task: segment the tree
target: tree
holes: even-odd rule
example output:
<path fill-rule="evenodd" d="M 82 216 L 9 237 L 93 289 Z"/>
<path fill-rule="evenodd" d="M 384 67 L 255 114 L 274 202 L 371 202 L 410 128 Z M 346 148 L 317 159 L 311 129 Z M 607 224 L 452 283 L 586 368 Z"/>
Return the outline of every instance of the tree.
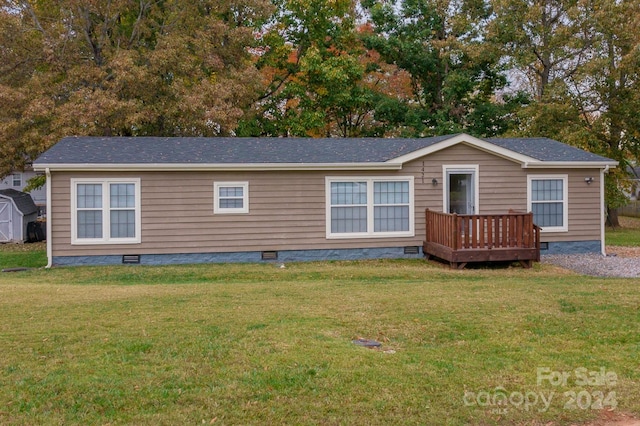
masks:
<path fill-rule="evenodd" d="M 594 48 L 592 52 L 592 58 L 569 82 L 574 102 L 580 110 L 581 117 L 587 130 L 592 136 L 588 149 L 619 161 L 620 165 L 607 179 L 607 205 L 611 224 L 618 227 L 617 208 L 626 203 L 626 198 L 621 190 L 621 183 L 627 175 L 626 169 L 630 162 L 640 160 L 640 120 L 638 116 L 640 105 L 640 5 L 637 1 L 621 0 L 598 0 L 593 3 Z"/>
<path fill-rule="evenodd" d="M 414 98 L 407 105 L 408 120 L 417 135 L 443 134 L 464 131 L 480 136 L 492 136 L 503 133 L 509 125 L 507 118 L 522 97 L 516 96 L 502 98 L 507 102 L 501 102 L 495 94 L 508 83 L 501 67 L 499 52 L 486 42 L 485 27 L 491 16 L 491 10 L 486 2 L 475 0 L 422 1 L 414 0 L 401 0 L 399 4 L 376 0 L 366 0 L 363 4 L 371 17 L 374 33 L 364 39 L 366 46 L 377 51 L 387 63 L 394 64 L 411 75 Z"/>
<path fill-rule="evenodd" d="M 97 135 L 214 136 L 232 133 L 247 106 L 253 102 L 261 88 L 259 75 L 247 49 L 255 44 L 254 31 L 272 11 L 268 0 L 237 0 L 188 2 L 139 0 L 87 1 L 83 0 L 41 1 L 2 1 L 0 5 L 0 49 L 4 60 L 0 67 L 0 100 L 4 106 L 0 112 L 0 176 L 22 167 L 64 135 Z"/>
<path fill-rule="evenodd" d="M 488 38 L 494 45 L 499 46 L 511 69 L 525 78 L 527 89 L 537 102 L 544 102 L 547 88 L 554 81 L 560 81 L 570 77 L 586 61 L 593 42 L 592 38 L 589 2 L 580 0 L 490 0 L 496 17 L 488 24 Z"/>
<path fill-rule="evenodd" d="M 619 0 L 494 0 L 498 17 L 492 28 L 495 39 L 503 41 L 506 51 L 511 51 L 510 64 L 522 74 L 529 76 L 536 100 L 518 114 L 521 126 L 513 132 L 520 135 L 548 136 L 619 161 L 620 166 L 608 174 L 606 180 L 606 202 L 612 224 L 617 224 L 616 208 L 626 202 L 621 187 L 627 164 L 639 158 L 640 124 L 637 112 L 640 105 L 640 35 L 640 6 L 637 1 Z"/>
<path fill-rule="evenodd" d="M 372 122 L 372 109 L 381 96 L 365 81 L 370 72 L 365 57 L 366 53 L 357 35 L 355 3 L 351 0 L 284 0 L 276 2 L 278 10 L 270 24 L 266 26 L 263 39 L 264 45 L 258 63 L 269 86 L 260 101 L 256 104 L 254 118 L 243 123 L 239 131 L 240 135 L 298 136 L 337 136 L 341 137 L 377 134 L 376 124 Z"/>

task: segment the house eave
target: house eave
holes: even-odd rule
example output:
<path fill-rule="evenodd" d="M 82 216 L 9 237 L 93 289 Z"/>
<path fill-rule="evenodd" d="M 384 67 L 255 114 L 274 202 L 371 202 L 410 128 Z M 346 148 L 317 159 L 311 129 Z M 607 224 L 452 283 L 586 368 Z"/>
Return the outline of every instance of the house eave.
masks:
<path fill-rule="evenodd" d="M 52 171 L 97 171 L 101 172 L 110 171 L 322 171 L 373 170 L 398 170 L 402 169 L 402 163 L 395 162 L 347 163 L 271 163 L 249 164 L 173 164 L 169 163 L 135 164 L 94 164 L 90 163 L 74 164 L 55 163 L 49 164 L 34 164 L 34 170 L 41 171 L 48 169 Z"/>
<path fill-rule="evenodd" d="M 110 171 L 364 171 L 387 170 L 401 170 L 406 159 L 400 162 L 398 158 L 382 163 L 378 162 L 364 163 L 271 163 L 249 164 L 185 164 L 157 163 L 147 164 L 143 163 L 137 164 L 94 164 L 90 163 L 74 164 L 35 164 L 33 167 L 35 171 L 77 171 L 97 171 L 101 172 Z M 556 169 L 579 168 L 592 168 L 596 169 L 613 168 L 617 166 L 618 162 L 558 162 L 533 160 L 520 162 L 523 169 Z"/>
<path fill-rule="evenodd" d="M 608 162 L 582 162 L 574 161 L 570 162 L 548 161 L 535 161 L 533 162 L 527 162 L 522 164 L 522 168 L 533 169 L 569 169 L 582 168 L 605 169 L 613 168 L 617 167 L 618 163 L 614 161 Z"/>

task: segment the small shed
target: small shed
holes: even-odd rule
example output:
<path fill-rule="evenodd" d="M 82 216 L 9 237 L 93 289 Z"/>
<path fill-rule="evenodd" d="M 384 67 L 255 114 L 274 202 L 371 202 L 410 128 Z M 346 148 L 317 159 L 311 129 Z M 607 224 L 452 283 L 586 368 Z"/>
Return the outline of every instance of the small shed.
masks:
<path fill-rule="evenodd" d="M 2 189 L 0 192 L 0 243 L 13 242 L 25 242 L 28 238 L 28 234 L 27 229 L 30 222 L 36 221 L 38 214 L 38 209 L 32 198 L 29 194 L 13 189 Z"/>

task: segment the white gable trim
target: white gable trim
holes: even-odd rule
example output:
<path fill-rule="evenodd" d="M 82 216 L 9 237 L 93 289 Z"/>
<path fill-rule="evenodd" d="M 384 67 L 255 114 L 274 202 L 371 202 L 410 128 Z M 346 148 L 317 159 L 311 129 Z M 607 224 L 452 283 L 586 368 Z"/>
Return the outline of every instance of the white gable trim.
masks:
<path fill-rule="evenodd" d="M 465 134 L 460 134 L 453 137 L 436 143 L 430 146 L 390 160 L 389 162 L 402 164 L 459 144 L 464 144 L 524 165 L 536 162 L 540 163 L 540 161 L 534 158 L 514 152 L 478 138 Z M 564 163 L 566 167 L 570 163 Z"/>
<path fill-rule="evenodd" d="M 512 151 L 489 142 L 466 134 L 460 134 L 450 138 L 436 143 L 430 146 L 396 158 L 389 160 L 389 163 L 400 163 L 402 164 L 456 145 L 461 144 L 467 145 L 514 162 L 521 164 L 522 168 L 556 168 L 560 169 L 575 168 L 592 168 L 605 169 L 616 167 L 618 163 L 615 161 L 542 161 L 529 156 Z"/>

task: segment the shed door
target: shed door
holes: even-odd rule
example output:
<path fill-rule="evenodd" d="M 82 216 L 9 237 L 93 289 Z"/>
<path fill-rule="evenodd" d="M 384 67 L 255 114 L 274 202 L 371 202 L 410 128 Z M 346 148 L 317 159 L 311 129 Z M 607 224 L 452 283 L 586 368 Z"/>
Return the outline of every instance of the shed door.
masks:
<path fill-rule="evenodd" d="M 12 226 L 12 204 L 8 201 L 4 200 L 0 200 L 0 242 L 8 242 L 12 241 L 13 237 Z"/>

